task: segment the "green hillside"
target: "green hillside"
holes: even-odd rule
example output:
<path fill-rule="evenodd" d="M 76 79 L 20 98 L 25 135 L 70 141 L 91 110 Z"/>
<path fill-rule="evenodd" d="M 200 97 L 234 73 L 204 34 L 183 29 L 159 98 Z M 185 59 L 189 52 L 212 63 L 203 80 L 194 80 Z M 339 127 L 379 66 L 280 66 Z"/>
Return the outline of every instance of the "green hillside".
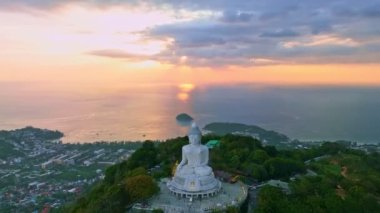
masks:
<path fill-rule="evenodd" d="M 19 156 L 23 156 L 24 154 L 21 152 L 15 149 L 15 147 L 11 144 L 6 141 L 7 140 L 1 139 L 0 140 L 0 159 L 4 159 L 4 160 L 8 158 L 9 157 Z"/>
<path fill-rule="evenodd" d="M 259 194 L 258 207 L 255 212 L 352 212 L 380 212 L 380 157 L 378 153 L 368 154 L 361 152 L 350 150 L 344 150 L 320 161 L 312 162 L 309 167 L 319 174 L 314 177 L 303 177 L 291 183 L 290 186 L 292 193 L 288 196 L 280 190 L 274 187 L 266 187 L 261 190 Z"/>
<path fill-rule="evenodd" d="M 258 193 L 256 212 L 296 212 L 297 208 L 310 212 L 341 212 L 338 208 L 346 205 L 353 209 L 362 209 L 367 212 L 380 209 L 379 202 L 380 182 L 380 154 L 366 154 L 362 152 L 351 150 L 340 144 L 334 143 L 325 143 L 321 146 L 310 149 L 290 150 L 278 150 L 272 146 L 263 146 L 260 141 L 248 136 L 231 135 L 219 136 L 207 135 L 202 138 L 203 143 L 211 139 L 216 139 L 220 141 L 220 146 L 210 150 L 210 164 L 214 170 L 223 170 L 240 176 L 242 181 L 264 183 L 271 179 L 277 179 L 288 182 L 292 193 L 288 195 L 276 188 L 265 185 Z M 156 143 L 149 141 L 144 142 L 143 146 L 134 153 L 129 160 L 110 167 L 106 170 L 106 176 L 104 180 L 72 204 L 63 209 L 64 212 L 124 212 L 136 202 L 141 202 L 158 192 L 156 181 L 163 177 L 167 177 L 171 175 L 172 168 L 176 161 L 180 159 L 181 147 L 188 143 L 186 137 L 174 138 L 161 143 Z M 315 171 L 317 176 L 306 176 L 307 169 Z M 329 156 L 317 161 L 319 156 Z M 293 181 L 289 180 L 298 177 Z M 332 208 L 335 204 L 337 208 Z"/>

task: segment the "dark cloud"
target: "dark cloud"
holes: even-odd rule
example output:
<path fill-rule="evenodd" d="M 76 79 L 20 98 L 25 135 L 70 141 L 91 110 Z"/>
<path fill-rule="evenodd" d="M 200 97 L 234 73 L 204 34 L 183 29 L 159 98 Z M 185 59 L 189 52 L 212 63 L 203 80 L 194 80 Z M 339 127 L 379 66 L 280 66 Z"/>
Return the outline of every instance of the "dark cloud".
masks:
<path fill-rule="evenodd" d="M 350 61 L 358 63 L 376 63 L 380 57 L 380 50 L 376 48 L 372 51 L 365 50 L 373 45 L 377 45 L 379 41 L 374 41 L 369 45 L 366 40 L 380 35 L 380 27 L 376 27 L 378 24 L 376 18 L 378 13 L 376 1 L 369 0 L 365 2 L 350 0 L 324 0 L 314 1 L 310 0 L 298 1 L 293 0 L 283 1 L 269 0 L 265 1 L 237 1 L 236 5 L 231 5 L 231 1 L 203 1 L 191 1 L 194 5 L 190 8 L 218 10 L 223 11 L 220 18 L 221 24 L 213 19 L 208 20 L 200 19 L 185 23 L 160 26 L 150 31 L 150 36 L 169 36 L 175 38 L 176 42 L 172 50 L 179 55 L 188 55 L 188 63 L 195 65 L 219 66 L 225 64 L 253 65 L 249 62 L 253 58 L 258 58 L 260 62 L 283 63 L 296 61 L 300 63 L 346 63 Z M 303 40 L 313 39 L 315 35 L 327 35 L 307 44 L 302 44 Z M 282 46 L 287 42 L 301 43 L 289 49 Z M 199 6 L 203 4 L 203 8 Z"/>
<path fill-rule="evenodd" d="M 338 16 L 349 18 L 356 18 L 360 17 L 369 18 L 380 18 L 380 1 L 376 0 L 371 0 L 364 2 L 360 2 L 362 4 L 357 4 L 359 1 L 352 4 L 349 4 L 341 2 L 337 4 L 334 4 L 331 9 L 334 14 Z"/>
<path fill-rule="evenodd" d="M 331 20 L 325 19 L 317 19 L 310 22 L 310 27 L 312 34 L 318 34 L 322 33 L 331 32 L 332 30 L 332 24 Z"/>
<path fill-rule="evenodd" d="M 292 30 L 288 29 L 278 29 L 280 30 L 269 31 L 263 32 L 264 33 L 260 34 L 260 37 L 271 37 L 275 38 L 288 37 L 294 37 L 299 36 L 299 33 L 296 32 Z"/>
<path fill-rule="evenodd" d="M 379 4 L 374 4 L 366 7 L 360 11 L 360 14 L 366 17 L 373 18 L 380 18 L 380 2 L 377 3 Z"/>
<path fill-rule="evenodd" d="M 237 42 L 247 40 L 253 41 L 247 37 L 244 39 L 245 35 L 249 36 L 256 31 L 252 28 L 238 25 L 228 25 L 211 23 L 209 24 L 194 22 L 184 23 L 162 26 L 154 29 L 148 32 L 150 37 L 163 36 L 175 38 L 175 45 L 179 49 L 175 51 L 181 51 L 180 48 L 194 48 L 199 49 L 200 47 L 204 47 L 208 48 L 212 46 L 216 46 L 223 47 L 226 45 L 232 44 L 236 41 Z"/>
<path fill-rule="evenodd" d="M 332 7 L 331 10 L 334 15 L 342 17 L 352 17 L 357 16 L 357 12 L 355 8 L 351 8 L 346 6 L 347 5 L 336 5 Z"/>
<path fill-rule="evenodd" d="M 220 20 L 223 22 L 232 23 L 241 22 L 239 23 L 249 22 L 251 21 L 254 15 L 253 13 L 243 12 L 227 10 L 225 11 L 224 11 L 222 16 Z"/>

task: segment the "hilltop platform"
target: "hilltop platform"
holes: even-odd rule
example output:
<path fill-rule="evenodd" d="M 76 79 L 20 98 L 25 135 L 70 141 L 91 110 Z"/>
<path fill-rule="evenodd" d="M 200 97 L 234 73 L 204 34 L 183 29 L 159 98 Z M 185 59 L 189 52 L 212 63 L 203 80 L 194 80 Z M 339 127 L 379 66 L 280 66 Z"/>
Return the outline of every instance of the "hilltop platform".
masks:
<path fill-rule="evenodd" d="M 214 210 L 221 210 L 225 209 L 230 206 L 239 206 L 246 200 L 248 191 L 247 187 L 243 184 L 239 182 L 234 184 L 226 183 L 222 183 L 222 187 L 220 192 L 213 197 L 201 198 L 183 198 L 173 195 L 166 185 L 169 179 L 164 179 L 159 182 L 160 190 L 159 194 L 150 199 L 145 205 L 137 204 L 133 206 L 133 210 L 140 210 L 151 211 L 155 209 L 161 209 L 165 212 L 186 213 L 211 212 Z"/>

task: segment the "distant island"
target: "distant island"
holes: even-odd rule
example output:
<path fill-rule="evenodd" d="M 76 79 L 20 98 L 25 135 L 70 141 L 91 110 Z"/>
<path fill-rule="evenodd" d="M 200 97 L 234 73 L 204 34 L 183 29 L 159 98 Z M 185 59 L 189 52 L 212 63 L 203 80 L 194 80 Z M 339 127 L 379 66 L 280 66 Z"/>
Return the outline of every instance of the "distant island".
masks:
<path fill-rule="evenodd" d="M 221 136 L 228 134 L 241 135 L 249 136 L 255 138 L 259 140 L 265 145 L 272 145 L 279 149 L 298 149 L 309 148 L 316 145 L 320 145 L 327 141 L 301 141 L 297 139 L 290 139 L 287 135 L 271 130 L 267 130 L 255 125 L 250 125 L 238 123 L 218 122 L 215 122 L 208 124 L 203 128 L 204 132 Z M 368 152 L 376 152 L 380 147 L 380 143 L 376 144 L 364 144 L 351 141 L 343 140 L 335 140 L 337 141 L 332 141 L 352 148 Z"/>
<path fill-rule="evenodd" d="M 182 126 L 189 126 L 193 120 L 193 118 L 189 115 L 185 113 L 181 113 L 177 115 L 176 118 L 177 123 L 181 125 Z"/>
<path fill-rule="evenodd" d="M 203 129 L 217 135 L 236 134 L 245 135 L 251 136 L 260 140 L 265 143 L 271 143 L 275 144 L 283 142 L 288 142 L 290 141 L 289 137 L 283 134 L 274 131 L 268 130 L 266 130 L 260 127 L 253 125 L 249 125 L 237 123 L 229 123 L 216 122 L 208 124 L 203 128 Z"/>

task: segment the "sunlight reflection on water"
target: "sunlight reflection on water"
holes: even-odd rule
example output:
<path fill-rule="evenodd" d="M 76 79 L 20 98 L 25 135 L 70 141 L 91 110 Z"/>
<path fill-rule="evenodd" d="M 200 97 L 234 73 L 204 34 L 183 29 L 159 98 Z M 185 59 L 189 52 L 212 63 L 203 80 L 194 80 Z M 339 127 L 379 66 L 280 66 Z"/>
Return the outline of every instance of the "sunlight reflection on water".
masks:
<path fill-rule="evenodd" d="M 1 103 L 0 108 L 1 121 L 0 129 L 8 129 L 19 128 L 29 125 L 37 127 L 62 130 L 65 134 L 64 142 L 87 142 L 103 140 L 131 140 L 162 139 L 185 135 L 187 130 L 176 123 L 175 116 L 182 112 L 190 114 L 201 126 L 214 121 L 238 122 L 257 125 L 284 133 L 293 138 L 306 139 L 347 139 L 365 142 L 377 142 L 380 137 L 380 112 L 380 88 L 328 87 L 297 87 L 263 86 L 246 84 L 225 86 L 218 85 L 198 87 L 192 84 L 185 83 L 178 85 L 168 85 L 164 86 L 152 85 L 141 87 L 128 87 L 96 93 L 92 92 L 64 91 L 56 88 L 42 87 L 35 87 L 31 84 L 22 86 L 2 85 L 5 89 L 0 92 Z"/>

